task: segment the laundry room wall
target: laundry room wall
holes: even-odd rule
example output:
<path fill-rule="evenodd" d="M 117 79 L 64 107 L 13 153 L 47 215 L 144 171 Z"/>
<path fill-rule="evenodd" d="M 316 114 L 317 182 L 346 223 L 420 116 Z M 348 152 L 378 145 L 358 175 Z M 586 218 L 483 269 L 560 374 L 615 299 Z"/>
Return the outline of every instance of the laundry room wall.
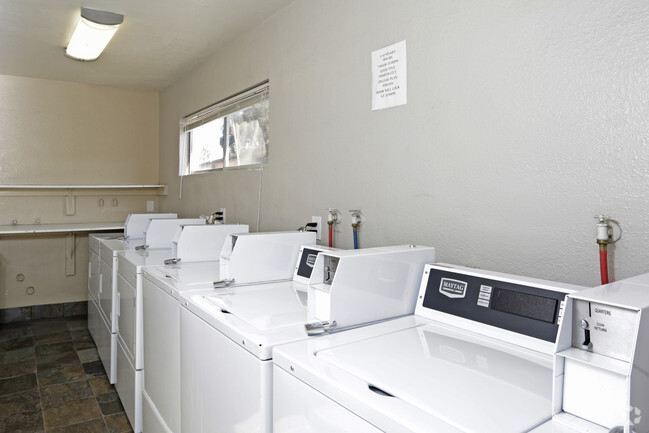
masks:
<path fill-rule="evenodd" d="M 157 204 L 158 196 L 150 191 L 107 189 L 74 191 L 74 210 L 66 208 L 66 189 L 8 189 L 8 185 L 158 185 L 158 93 L 22 77 L 0 76 L 0 228 L 16 225 L 100 222 L 123 222 L 129 212 L 146 212 L 146 200 L 152 200 Z M 76 235 L 73 249 L 66 248 L 66 234 L 47 234 L 43 235 L 0 236 L 0 309 L 48 304 L 60 304 L 87 300 L 88 251 L 87 235 Z M 66 275 L 66 257 L 74 259 L 74 275 Z"/>
<path fill-rule="evenodd" d="M 624 230 L 623 238 L 610 249 L 612 278 L 617 279 L 649 271 L 649 55 L 649 3 L 642 0 L 618 2 L 539 0 L 522 2 L 514 0 L 333 0 L 321 1 L 297 0 L 259 26 L 240 37 L 160 94 L 160 181 L 169 185 L 169 196 L 161 200 L 162 211 L 179 210 L 185 217 L 226 207 L 229 222 L 242 222 L 257 228 L 258 198 L 261 189 L 260 230 L 292 230 L 332 207 L 342 210 L 343 223 L 336 227 L 336 245 L 348 249 L 353 243 L 348 209 L 360 209 L 365 217 L 359 233 L 360 247 L 413 243 L 436 246 L 439 261 L 595 286 L 599 281 L 598 247 L 595 242 L 595 215 L 604 214 L 618 220 Z M 270 79 L 270 159 L 263 172 L 238 170 L 184 177 L 181 198 L 178 174 L 178 119 L 265 79 Z M 408 105 L 371 111 L 371 52 L 404 39 L 407 44 Z"/>

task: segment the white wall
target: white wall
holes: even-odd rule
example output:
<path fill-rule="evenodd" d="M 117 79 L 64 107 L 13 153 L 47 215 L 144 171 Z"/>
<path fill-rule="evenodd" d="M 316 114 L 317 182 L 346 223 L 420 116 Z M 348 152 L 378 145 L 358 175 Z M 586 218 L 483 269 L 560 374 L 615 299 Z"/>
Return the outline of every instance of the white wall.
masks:
<path fill-rule="evenodd" d="M 158 93 L 20 77 L 0 76 L 0 185 L 24 184 L 31 185 L 99 185 L 158 184 Z M 76 236 L 74 255 L 66 250 L 65 234 L 0 237 L 0 308 L 80 301 L 87 299 L 88 248 L 87 235 Z M 145 212 L 147 200 L 158 200 L 148 192 L 142 193 L 111 189 L 84 191 L 76 198 L 74 215 L 66 215 L 66 193 L 34 190 L 28 192 L 0 190 L 0 225 L 41 223 L 123 222 L 129 212 Z M 66 255 L 75 259 L 75 274 L 66 276 Z M 24 281 L 18 281 L 17 274 L 24 274 Z M 103 199 L 105 204 L 100 207 L 98 199 Z"/>
<path fill-rule="evenodd" d="M 625 230 L 623 239 L 612 249 L 612 277 L 617 279 L 649 271 L 649 3 L 643 0 L 616 2 L 543 0 L 521 1 L 511 0 L 297 0 L 263 24 L 239 39 L 160 94 L 160 181 L 170 185 L 170 196 L 160 202 L 163 211 L 177 210 L 188 216 L 226 206 L 230 220 L 256 225 L 259 173 L 240 171 L 185 177 L 182 201 L 178 197 L 178 118 L 268 78 L 271 86 L 271 158 L 263 173 L 261 230 L 293 229 L 333 206 L 345 211 L 336 245 L 350 248 L 352 240 L 348 209 L 360 207 L 366 218 L 360 233 L 361 247 L 414 242 L 438 247 L 438 260 L 588 285 L 598 284 L 598 252 L 593 215 L 604 213 L 618 219 Z M 370 111 L 370 52 L 401 40 L 407 40 L 408 74 L 408 105 L 375 112 Z"/>
<path fill-rule="evenodd" d="M 5 184 L 92 184 L 155 184 L 158 180 L 158 93 L 150 91 L 139 91 L 23 77 L 0 76 L 0 127 L 3 132 L 0 136 L 0 183 Z"/>

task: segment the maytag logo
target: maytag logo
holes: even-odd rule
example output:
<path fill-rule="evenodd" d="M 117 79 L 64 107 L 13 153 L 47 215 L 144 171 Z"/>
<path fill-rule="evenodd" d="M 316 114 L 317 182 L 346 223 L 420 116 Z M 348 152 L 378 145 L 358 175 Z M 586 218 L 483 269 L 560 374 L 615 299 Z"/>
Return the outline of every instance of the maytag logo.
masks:
<path fill-rule="evenodd" d="M 440 285 L 439 292 L 446 296 L 450 298 L 464 298 L 466 293 L 466 289 L 468 284 L 465 282 L 448 278 L 442 278 Z"/>
<path fill-rule="evenodd" d="M 313 268 L 317 258 L 317 253 L 315 254 L 308 254 L 306 262 L 306 265 L 312 268 Z"/>

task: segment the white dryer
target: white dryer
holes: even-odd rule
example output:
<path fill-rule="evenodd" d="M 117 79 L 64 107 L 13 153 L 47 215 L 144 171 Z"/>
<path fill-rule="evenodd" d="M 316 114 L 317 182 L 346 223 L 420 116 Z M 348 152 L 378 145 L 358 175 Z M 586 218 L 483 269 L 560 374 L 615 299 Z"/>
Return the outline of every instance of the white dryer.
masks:
<path fill-rule="evenodd" d="M 123 235 L 106 236 L 102 234 L 93 234 L 89 235 L 90 253 L 89 262 L 88 329 L 95 342 L 101 360 L 110 382 L 114 384 L 116 347 L 116 326 L 113 320 L 114 296 L 113 278 L 116 273 L 116 257 L 117 251 L 133 249 L 143 244 L 144 237 L 152 219 L 167 219 L 176 217 L 176 213 L 166 213 L 162 214 L 131 214 L 127 217 Z"/>
<path fill-rule="evenodd" d="M 309 284 L 318 283 L 318 313 L 314 318 L 331 320 L 309 323 L 309 330 L 316 333 L 334 332 L 393 317 L 412 313 L 424 265 L 435 260 L 434 247 L 395 246 L 348 251 L 336 251 L 320 248 L 304 247 L 294 267 L 293 281 L 231 287 L 217 292 L 188 292 L 181 295 L 184 300 L 181 316 L 181 427 L 182 433 L 220 432 L 270 433 L 272 429 L 272 350 L 279 345 L 310 338 L 305 328 L 310 316 L 309 310 L 314 305 Z"/>
<path fill-rule="evenodd" d="M 88 293 L 88 329 L 97 346 L 104 353 L 104 357 L 110 358 L 110 333 L 101 331 L 109 329 L 107 322 L 100 312 L 100 302 L 99 298 L 100 288 L 100 262 L 101 264 L 100 252 L 101 240 L 116 239 L 124 236 L 123 231 L 115 233 L 98 233 L 89 235 Z M 109 340 L 101 341 L 102 334 Z M 108 353 L 105 352 L 108 347 Z"/>
<path fill-rule="evenodd" d="M 143 272 L 143 361 L 142 428 L 145 433 L 180 433 L 180 357 L 180 295 L 193 291 L 217 292 L 214 286 L 224 286 L 218 260 L 213 261 L 189 262 L 185 259 L 208 259 L 212 256 L 210 251 L 192 249 L 179 239 L 176 264 L 159 267 L 145 268 Z M 249 281 L 252 274 L 255 282 L 274 281 L 291 277 L 300 246 L 305 243 L 316 244 L 315 233 L 282 232 L 278 233 L 256 233 L 248 235 L 228 235 L 226 242 L 233 270 L 228 271 L 229 279 L 235 281 L 226 284 L 235 286 L 238 281 Z M 232 242 L 236 244 L 235 248 L 244 252 L 232 255 Z M 276 266 L 265 265 L 271 256 Z M 190 236 L 190 240 L 198 241 L 199 236 Z M 242 242 L 233 242 L 241 236 Z"/>
<path fill-rule="evenodd" d="M 569 338 L 562 320 L 571 313 L 565 307 L 566 295 L 583 287 L 447 265 L 428 265 L 425 270 L 417 300 L 415 315 L 346 332 L 278 347 L 274 353 L 273 426 L 276 433 L 301 431 L 313 433 L 357 432 L 516 433 L 526 432 L 552 417 L 553 356 L 560 341 Z"/>
<path fill-rule="evenodd" d="M 166 263 L 178 263 L 178 258 L 172 257 L 171 237 L 166 248 L 152 248 L 151 245 L 126 251 L 117 252 L 116 273 L 113 284 L 115 296 L 115 317 L 117 341 L 115 364 L 115 386 L 134 431 L 140 433 L 142 428 L 143 313 L 142 271 L 145 267 L 162 266 Z M 166 231 L 174 236 L 180 230 L 178 242 L 183 243 L 184 233 L 202 232 L 202 236 L 192 237 L 195 242 L 194 249 L 207 249 L 217 242 L 222 245 L 229 233 L 248 232 L 248 225 L 189 225 L 181 224 L 176 228 L 165 227 Z M 158 220 L 153 220 L 149 229 L 155 224 Z"/>

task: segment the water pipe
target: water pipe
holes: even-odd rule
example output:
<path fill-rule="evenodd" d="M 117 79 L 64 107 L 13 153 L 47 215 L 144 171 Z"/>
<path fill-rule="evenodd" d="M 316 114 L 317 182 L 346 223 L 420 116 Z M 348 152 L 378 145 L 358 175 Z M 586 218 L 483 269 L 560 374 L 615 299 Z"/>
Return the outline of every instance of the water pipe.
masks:
<path fill-rule="evenodd" d="M 600 267 L 601 284 L 604 285 L 609 283 L 608 265 L 608 253 L 607 248 L 609 244 L 614 243 L 620 240 L 622 235 L 621 227 L 617 221 L 611 219 L 607 216 L 601 215 L 594 217 L 598 220 L 597 225 L 597 244 L 599 245 Z M 616 224 L 620 231 L 620 234 L 617 239 L 613 239 L 613 228 L 611 227 L 611 223 Z"/>
<path fill-rule="evenodd" d="M 601 284 L 609 284 L 608 271 L 607 247 L 610 242 L 611 229 L 608 223 L 608 216 L 600 215 L 596 217 L 598 219 L 597 228 L 597 242 L 599 246 L 600 266 Z"/>
<path fill-rule="evenodd" d="M 358 243 L 358 229 L 362 222 L 362 218 L 361 217 L 360 212 L 361 211 L 353 209 L 355 210 L 349 210 L 352 215 L 353 240 L 354 244 L 354 249 L 358 249 L 359 248 Z"/>
<path fill-rule="evenodd" d="M 338 210 L 334 208 L 328 208 L 328 214 L 327 219 L 329 235 L 329 247 L 334 247 L 333 231 L 333 227 L 334 223 L 339 224 L 342 220 L 342 216 Z"/>
<path fill-rule="evenodd" d="M 607 245 L 603 244 L 600 244 L 600 264 L 601 284 L 603 285 L 609 283 L 608 271 L 607 250 Z"/>

